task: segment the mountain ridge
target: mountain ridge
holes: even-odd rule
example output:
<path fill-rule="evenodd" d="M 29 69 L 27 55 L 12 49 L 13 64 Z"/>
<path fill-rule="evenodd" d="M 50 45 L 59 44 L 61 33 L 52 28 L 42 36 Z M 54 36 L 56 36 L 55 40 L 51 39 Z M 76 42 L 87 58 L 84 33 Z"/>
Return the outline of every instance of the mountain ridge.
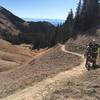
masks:
<path fill-rule="evenodd" d="M 15 15 L 8 10 L 2 7 L 0 7 L 0 37 L 12 43 L 17 44 L 24 43 L 28 43 L 28 44 L 32 43 L 34 44 L 34 48 L 40 47 L 44 47 L 49 45 L 53 45 L 53 40 L 54 40 L 53 38 L 55 37 L 55 33 L 54 35 L 56 27 L 52 24 L 48 22 L 28 22 Z"/>
<path fill-rule="evenodd" d="M 44 18 L 22 18 L 27 21 L 40 22 L 38 21 L 45 22 L 43 21 L 49 22 L 56 26 L 60 24 L 63 24 L 65 20 L 61 19 L 56 19 Z"/>

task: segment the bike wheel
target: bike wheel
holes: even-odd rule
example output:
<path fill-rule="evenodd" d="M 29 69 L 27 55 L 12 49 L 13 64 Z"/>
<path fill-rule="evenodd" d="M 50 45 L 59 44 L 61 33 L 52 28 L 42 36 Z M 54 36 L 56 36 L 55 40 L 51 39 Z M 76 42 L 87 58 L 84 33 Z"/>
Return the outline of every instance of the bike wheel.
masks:
<path fill-rule="evenodd" d="M 88 71 L 91 69 L 90 64 L 88 63 L 86 63 L 85 66 Z"/>

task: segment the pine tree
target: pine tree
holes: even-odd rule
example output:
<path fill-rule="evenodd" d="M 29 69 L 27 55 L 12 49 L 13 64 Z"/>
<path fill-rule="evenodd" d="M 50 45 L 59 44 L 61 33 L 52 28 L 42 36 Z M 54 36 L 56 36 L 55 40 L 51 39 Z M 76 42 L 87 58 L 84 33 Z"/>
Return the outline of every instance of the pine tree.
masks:
<path fill-rule="evenodd" d="M 81 4 L 81 0 L 80 0 L 78 6 L 75 18 L 74 25 L 74 29 L 76 32 L 85 31 L 91 28 L 96 26 L 97 25 L 99 21 L 98 22 L 99 10 L 99 3 L 98 5 L 99 0 L 83 0 L 83 4 Z"/>
<path fill-rule="evenodd" d="M 79 3 L 77 9 L 75 16 L 79 16 L 81 12 L 82 4 L 81 2 L 83 1 L 79 0 Z"/>
<path fill-rule="evenodd" d="M 73 25 L 74 21 L 73 18 L 74 20 L 73 16 L 73 12 L 71 8 L 71 11 L 70 11 L 66 20 L 64 24 L 63 23 L 63 28 L 64 40 L 65 42 L 71 35 L 72 37 L 73 29 Z"/>
<path fill-rule="evenodd" d="M 60 43 L 64 41 L 63 38 L 62 25 L 58 24 L 57 28 L 56 29 L 56 35 L 57 33 L 56 38 L 56 43 Z"/>
<path fill-rule="evenodd" d="M 81 15 L 81 24 L 82 22 L 81 26 L 82 24 L 82 28 L 83 32 L 85 30 L 87 30 L 95 26 L 97 22 L 96 19 L 97 21 L 98 11 L 98 0 L 83 0 L 83 5 Z"/>
<path fill-rule="evenodd" d="M 80 17 L 81 19 L 81 14 L 80 16 L 82 9 L 82 5 L 81 0 L 80 0 L 78 5 L 77 9 L 74 20 L 74 31 L 75 33 L 73 34 L 77 34 L 78 33 L 76 32 L 81 30 L 81 25 L 80 21 L 81 23 Z"/>

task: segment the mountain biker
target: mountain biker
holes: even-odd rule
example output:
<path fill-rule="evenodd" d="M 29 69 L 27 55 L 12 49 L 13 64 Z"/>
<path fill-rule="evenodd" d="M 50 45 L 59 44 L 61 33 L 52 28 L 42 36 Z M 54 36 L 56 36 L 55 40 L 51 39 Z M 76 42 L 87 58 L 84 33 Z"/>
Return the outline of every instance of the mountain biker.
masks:
<path fill-rule="evenodd" d="M 94 60 L 93 65 L 94 63 L 94 67 L 96 65 L 96 61 L 98 54 L 98 50 L 100 46 L 99 44 L 97 44 L 95 39 L 93 39 L 88 45 L 86 49 L 85 55 L 86 57 L 86 65 L 87 63 L 90 59 L 91 56 Z"/>

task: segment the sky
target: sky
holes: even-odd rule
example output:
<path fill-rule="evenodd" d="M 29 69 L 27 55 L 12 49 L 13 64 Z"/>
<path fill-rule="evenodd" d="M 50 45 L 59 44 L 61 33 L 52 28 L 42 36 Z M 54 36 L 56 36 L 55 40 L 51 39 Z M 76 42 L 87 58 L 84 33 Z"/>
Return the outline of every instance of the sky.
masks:
<path fill-rule="evenodd" d="M 76 9 L 76 8 L 79 0 L 0 0 L 0 5 L 4 7 L 9 10 L 16 15 L 22 18 L 41 18 L 56 19 L 63 19 L 65 20 L 68 14 L 69 10 L 70 12 L 71 7 L 75 13 Z"/>

